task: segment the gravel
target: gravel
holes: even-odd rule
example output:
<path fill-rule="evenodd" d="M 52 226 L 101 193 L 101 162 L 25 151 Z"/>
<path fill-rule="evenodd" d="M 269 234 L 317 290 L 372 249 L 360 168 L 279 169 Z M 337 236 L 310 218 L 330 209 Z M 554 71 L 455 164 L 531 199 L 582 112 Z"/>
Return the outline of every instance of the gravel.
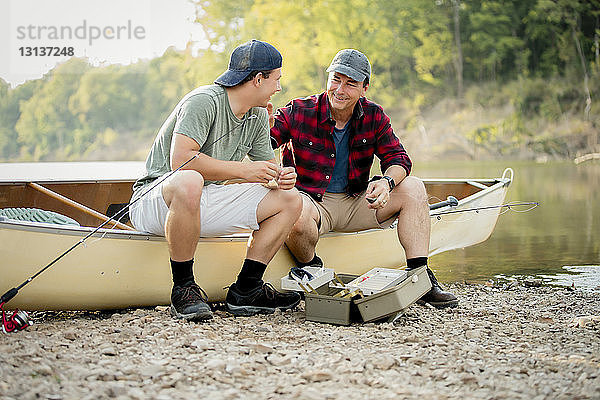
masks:
<path fill-rule="evenodd" d="M 234 317 L 218 309 L 212 322 L 190 323 L 172 319 L 166 307 L 124 310 L 113 312 L 33 312 L 36 323 L 24 331 L 0 335 L 0 399 L 183 399 L 196 398 L 219 399 L 417 399 L 600 399 L 600 308 L 597 293 L 550 287 L 527 287 L 514 283 L 500 287 L 462 283 L 448 286 L 460 297 L 460 307 L 442 310 L 415 304 L 393 323 L 352 324 L 346 327 L 305 321 L 302 303 L 295 311 L 250 317 Z"/>

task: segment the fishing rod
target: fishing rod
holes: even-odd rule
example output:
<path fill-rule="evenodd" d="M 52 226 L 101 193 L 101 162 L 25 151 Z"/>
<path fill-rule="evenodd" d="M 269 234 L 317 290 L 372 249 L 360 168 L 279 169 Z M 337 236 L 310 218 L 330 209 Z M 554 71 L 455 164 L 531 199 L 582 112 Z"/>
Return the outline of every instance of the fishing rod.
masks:
<path fill-rule="evenodd" d="M 8 302 L 17 295 L 20 289 L 21 289 L 64 257 L 87 240 L 110 222 L 113 221 L 117 222 L 123 217 L 130 207 L 141 199 L 163 182 L 202 154 L 200 150 L 197 153 L 177 168 L 166 174 L 156 181 L 152 186 L 136 199 L 128 203 L 112 216 L 106 220 L 69 248 L 58 256 L 45 266 L 18 286 L 10 289 L 0 297 L 0 309 L 2 312 L 2 330 L 6 333 L 24 329 L 32 324 L 26 312 L 15 309 L 12 316 L 7 316 L 3 307 Z M 250 119 L 258 118 L 257 114 L 253 114 L 216 139 L 203 149 L 205 151 L 233 131 Z"/>
<path fill-rule="evenodd" d="M 430 217 L 438 217 L 438 220 L 442 214 L 443 215 L 453 214 L 467 212 L 477 212 L 490 209 L 506 208 L 510 209 L 517 206 L 531 206 L 526 211 L 533 209 L 539 206 L 539 202 L 512 202 L 510 203 L 477 207 L 462 209 L 452 209 L 438 212 L 430 214 Z M 458 200 L 453 196 L 448 196 L 447 200 L 437 203 L 432 204 L 429 206 L 430 210 L 435 210 L 447 206 L 454 207 L 458 205 Z"/>

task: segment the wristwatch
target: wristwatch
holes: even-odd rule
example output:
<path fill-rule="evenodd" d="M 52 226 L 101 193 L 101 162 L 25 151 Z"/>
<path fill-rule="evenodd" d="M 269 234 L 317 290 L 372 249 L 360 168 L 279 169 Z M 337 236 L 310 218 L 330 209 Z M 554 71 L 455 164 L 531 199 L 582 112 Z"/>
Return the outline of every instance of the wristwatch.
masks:
<path fill-rule="evenodd" d="M 383 179 L 386 179 L 388 182 L 389 186 L 389 190 L 390 192 L 394 189 L 395 185 L 394 179 L 389 176 L 383 176 Z"/>
<path fill-rule="evenodd" d="M 389 190 L 390 192 L 394 189 L 395 185 L 394 179 L 389 176 L 383 176 L 375 175 L 368 181 L 370 182 L 382 179 L 388 180 L 387 181 L 389 185 Z"/>

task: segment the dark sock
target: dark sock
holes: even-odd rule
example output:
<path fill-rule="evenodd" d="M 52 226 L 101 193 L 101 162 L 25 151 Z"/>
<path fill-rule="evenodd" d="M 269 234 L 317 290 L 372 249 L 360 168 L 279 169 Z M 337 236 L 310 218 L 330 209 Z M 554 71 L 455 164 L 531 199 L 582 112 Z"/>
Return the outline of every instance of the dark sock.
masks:
<path fill-rule="evenodd" d="M 298 267 L 302 268 L 306 266 L 323 266 L 323 262 L 322 259 L 315 254 L 313 258 L 313 259 L 308 262 L 304 263 L 296 260 L 296 263 Z"/>
<path fill-rule="evenodd" d="M 417 257 L 413 258 L 407 259 L 407 270 L 411 270 L 420 267 L 424 265 L 427 265 L 428 261 L 428 257 Z"/>
<path fill-rule="evenodd" d="M 263 284 L 262 278 L 265 271 L 267 267 L 267 265 L 255 260 L 245 259 L 241 270 L 237 277 L 236 286 L 243 292 L 247 292 L 260 286 Z"/>
<path fill-rule="evenodd" d="M 172 272 L 174 286 L 184 286 L 184 285 L 194 281 L 193 270 L 193 264 L 194 260 L 192 259 L 190 260 L 181 262 L 170 260 Z"/>

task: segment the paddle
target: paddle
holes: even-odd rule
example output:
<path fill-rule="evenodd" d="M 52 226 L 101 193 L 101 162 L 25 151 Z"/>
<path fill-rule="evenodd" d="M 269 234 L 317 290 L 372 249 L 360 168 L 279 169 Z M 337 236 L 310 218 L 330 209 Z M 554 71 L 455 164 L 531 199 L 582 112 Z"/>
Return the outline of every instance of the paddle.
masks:
<path fill-rule="evenodd" d="M 76 209 L 101 220 L 105 222 L 109 220 L 109 217 L 92 209 L 72 200 L 53 191 L 45 187 L 34 182 L 29 182 L 27 185 L 40 192 L 45 194 L 50 197 L 55 199 Z M 136 230 L 124 224 L 118 221 L 115 221 L 115 225 L 120 228 L 124 230 Z"/>
<path fill-rule="evenodd" d="M 432 210 L 438 209 L 446 206 L 450 206 L 453 207 L 458 205 L 458 200 L 453 196 L 448 196 L 446 200 L 437 203 L 431 204 L 429 205 L 429 209 Z"/>

